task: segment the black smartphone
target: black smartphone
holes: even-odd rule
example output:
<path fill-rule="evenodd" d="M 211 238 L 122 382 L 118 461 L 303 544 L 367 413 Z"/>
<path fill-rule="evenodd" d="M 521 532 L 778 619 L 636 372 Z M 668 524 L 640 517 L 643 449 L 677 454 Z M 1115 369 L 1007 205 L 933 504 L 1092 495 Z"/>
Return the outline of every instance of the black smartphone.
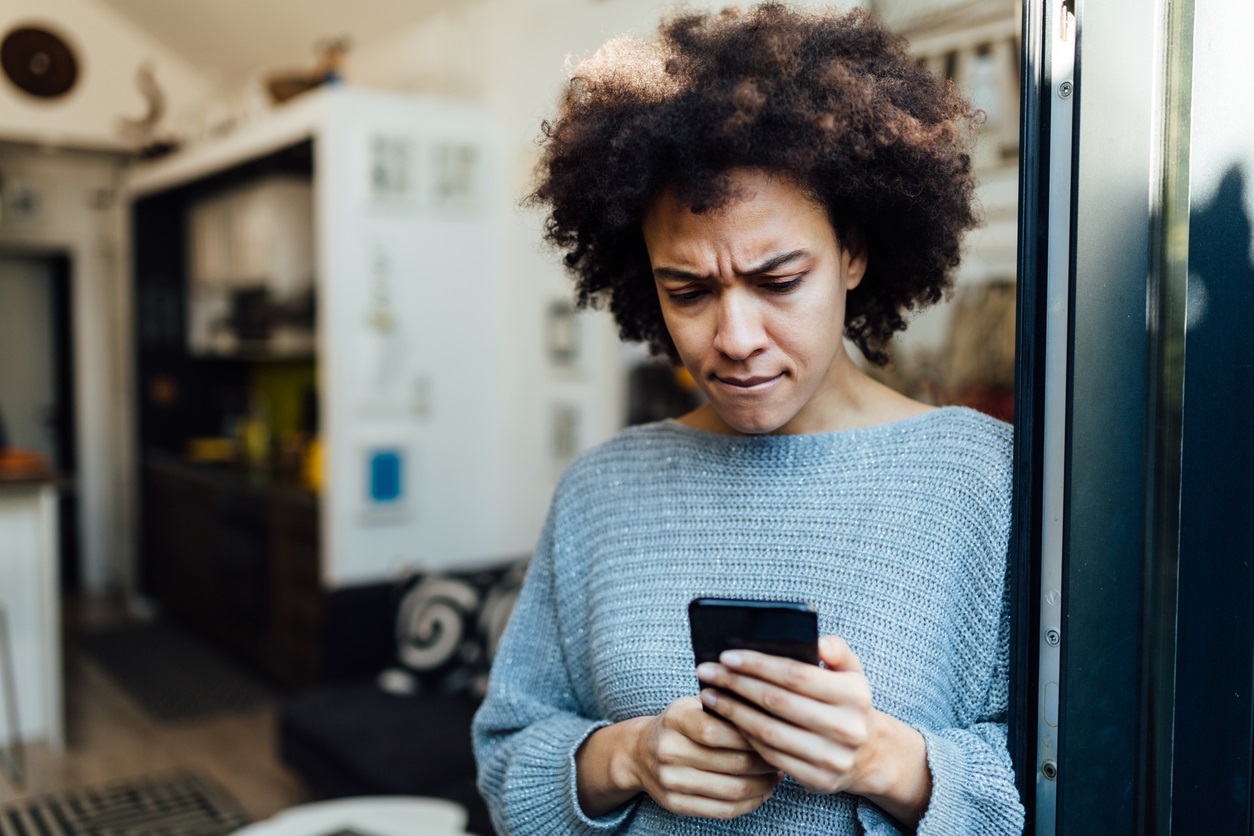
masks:
<path fill-rule="evenodd" d="M 746 649 L 794 659 L 812 664 L 819 664 L 817 614 L 811 606 L 800 602 L 714 598 L 698 598 L 691 601 L 688 608 L 692 643 L 696 664 L 715 662 L 724 650 Z"/>

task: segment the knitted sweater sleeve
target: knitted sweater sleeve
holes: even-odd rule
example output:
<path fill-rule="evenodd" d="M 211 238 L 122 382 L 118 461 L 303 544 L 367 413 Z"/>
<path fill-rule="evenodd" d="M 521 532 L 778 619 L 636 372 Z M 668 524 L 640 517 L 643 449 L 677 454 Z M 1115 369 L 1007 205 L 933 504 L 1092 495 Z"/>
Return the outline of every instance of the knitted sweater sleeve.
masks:
<path fill-rule="evenodd" d="M 496 654 L 485 700 L 474 718 L 472 733 L 478 772 L 478 787 L 489 808 L 496 830 L 514 836 L 597 833 L 617 829 L 636 807 L 634 803 L 595 821 L 584 814 L 577 798 L 575 755 L 585 738 L 611 721 L 588 716 L 578 692 L 580 682 L 586 687 L 591 677 L 580 657 L 571 668 L 559 624 L 554 568 L 555 536 L 554 516 L 551 512 L 511 619 Z"/>
<path fill-rule="evenodd" d="M 1009 644 L 1009 586 L 1006 580 L 996 640 L 996 663 L 976 722 L 964 727 L 936 728 L 917 728 L 925 739 L 927 763 L 932 777 L 932 793 L 929 806 L 917 829 L 918 836 L 942 836 L 948 834 L 970 834 L 974 836 L 1017 836 L 1023 832 L 1024 812 L 1018 793 L 1007 744 Z M 861 804 L 858 815 L 868 836 L 899 833 L 892 820 L 871 804 Z"/>

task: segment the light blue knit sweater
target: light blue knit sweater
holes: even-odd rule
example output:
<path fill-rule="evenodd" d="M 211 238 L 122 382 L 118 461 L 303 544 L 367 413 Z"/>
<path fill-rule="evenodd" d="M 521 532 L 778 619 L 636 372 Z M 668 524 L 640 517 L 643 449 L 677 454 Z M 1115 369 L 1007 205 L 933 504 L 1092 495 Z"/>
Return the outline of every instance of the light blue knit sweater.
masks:
<path fill-rule="evenodd" d="M 808 600 L 819 612 L 821 633 L 842 635 L 861 660 L 877 708 L 918 728 L 925 738 L 934 791 L 920 834 L 1019 834 L 1023 818 L 1006 746 L 1008 637 L 1005 574 L 1011 500 L 1011 428 L 966 408 L 946 408 L 890 424 L 829 434 L 744 437 L 703 433 L 672 420 L 630 429 L 575 461 L 562 478 L 516 609 L 496 656 L 487 697 L 473 724 L 480 787 L 502 834 L 557 834 L 614 831 L 655 834 L 856 834 L 896 833 L 893 823 L 874 806 L 852 795 L 812 795 L 788 778 L 761 808 L 731 821 L 676 817 L 644 795 L 612 816 L 590 821 L 577 804 L 573 754 L 590 732 L 615 721 L 659 713 L 674 699 L 698 692 L 687 622 L 686 605 L 696 596 Z"/>

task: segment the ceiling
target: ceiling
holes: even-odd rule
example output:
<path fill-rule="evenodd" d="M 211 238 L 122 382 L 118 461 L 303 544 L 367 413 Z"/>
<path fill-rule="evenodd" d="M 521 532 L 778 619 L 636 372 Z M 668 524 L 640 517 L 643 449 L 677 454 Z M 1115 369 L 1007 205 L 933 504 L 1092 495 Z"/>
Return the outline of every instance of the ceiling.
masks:
<path fill-rule="evenodd" d="M 262 70 L 309 67 L 316 59 L 315 45 L 324 38 L 346 35 L 357 45 L 375 41 L 419 23 L 459 0 L 96 0 L 102 5 L 115 11 L 202 70 L 221 82 L 233 82 L 253 75 Z"/>
<path fill-rule="evenodd" d="M 448 8 L 459 6 L 473 0 L 94 0 L 101 5 L 115 11 L 220 83 L 232 84 L 269 70 L 309 68 L 316 59 L 316 44 L 326 38 L 347 35 L 353 45 L 359 46 L 383 39 L 418 24 Z M 898 31 L 943 8 L 968 5 L 982 5 L 981 0 L 861 0 Z M 1012 5 L 1015 0 L 999 0 Z"/>

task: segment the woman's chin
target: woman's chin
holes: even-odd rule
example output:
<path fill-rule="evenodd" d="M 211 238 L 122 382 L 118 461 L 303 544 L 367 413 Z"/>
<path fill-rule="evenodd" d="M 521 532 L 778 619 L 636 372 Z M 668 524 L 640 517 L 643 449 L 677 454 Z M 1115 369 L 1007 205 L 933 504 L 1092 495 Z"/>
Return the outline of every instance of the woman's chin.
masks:
<path fill-rule="evenodd" d="M 787 424 L 787 417 L 761 412 L 746 412 L 730 410 L 725 412 L 716 410 L 718 416 L 730 432 L 745 435 L 764 435 L 777 432 Z"/>

